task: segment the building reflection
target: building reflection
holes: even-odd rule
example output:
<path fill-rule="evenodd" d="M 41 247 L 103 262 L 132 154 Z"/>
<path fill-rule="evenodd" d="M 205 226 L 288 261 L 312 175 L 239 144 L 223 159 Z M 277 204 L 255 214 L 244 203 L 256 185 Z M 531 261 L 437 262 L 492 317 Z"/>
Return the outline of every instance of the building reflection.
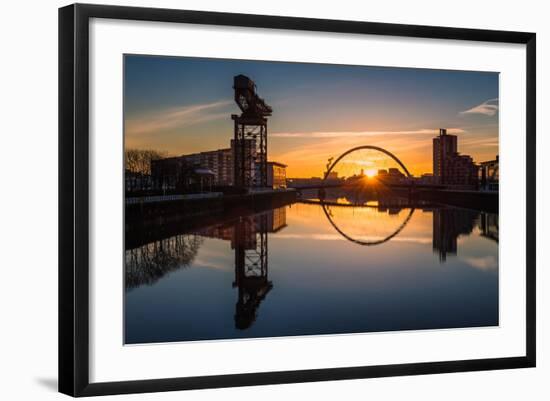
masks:
<path fill-rule="evenodd" d="M 498 243 L 498 215 L 469 209 L 458 208 L 394 195 L 390 193 L 386 194 L 378 194 L 373 196 L 367 192 L 344 190 L 338 190 L 326 191 L 325 196 L 318 202 L 325 208 L 330 208 L 327 218 L 338 233 L 348 240 L 361 245 L 378 245 L 386 242 L 385 240 L 375 241 L 363 241 L 358 239 L 347 230 L 345 216 L 343 213 L 337 225 L 332 215 L 341 207 L 352 207 L 356 208 L 369 207 L 375 207 L 378 212 L 390 215 L 397 215 L 404 209 L 421 209 L 425 212 L 432 213 L 432 249 L 438 256 L 441 263 L 446 262 L 448 256 L 458 254 L 458 237 L 470 235 L 475 228 L 479 229 L 481 236 L 488 238 Z M 387 237 L 389 241 L 398 234 L 409 221 L 405 220 L 395 233 Z M 349 217 L 349 226 L 357 226 L 356 220 L 352 213 Z"/>
<path fill-rule="evenodd" d="M 499 241 L 499 216 L 495 214 L 482 213 L 480 217 L 479 224 L 480 231 L 482 236 L 486 238 L 490 239 L 498 243 Z"/>
<path fill-rule="evenodd" d="M 259 306 L 273 287 L 273 283 L 268 279 L 268 233 L 273 233 L 282 230 L 286 225 L 286 208 L 282 207 L 265 212 L 249 216 L 243 216 L 231 224 L 203 229 L 199 234 L 210 237 L 230 241 L 235 254 L 235 278 L 232 286 L 238 289 L 238 297 L 234 314 L 235 327 L 239 329 L 246 329 L 252 325 L 256 318 Z"/>
<path fill-rule="evenodd" d="M 461 235 L 467 235 L 471 234 L 480 216 L 480 212 L 464 209 L 460 209 L 449 207 L 440 207 L 433 210 L 433 248 L 434 252 L 438 253 L 440 262 L 445 262 L 448 255 L 456 255 L 458 238 Z"/>
<path fill-rule="evenodd" d="M 407 196 L 398 196 L 394 193 L 390 191 L 382 191 L 374 192 L 370 190 L 361 188 L 355 189 L 342 188 L 338 189 L 331 189 L 323 191 L 321 196 L 319 196 L 319 201 L 326 204 L 331 204 L 335 203 L 355 206 L 359 207 L 367 205 L 377 205 L 380 212 L 387 213 L 391 215 L 399 214 L 404 208 L 422 208 L 427 205 L 433 205 L 431 202 L 412 198 Z"/>
<path fill-rule="evenodd" d="M 232 247 L 235 251 L 235 279 L 232 286 L 238 288 L 238 297 L 234 319 L 237 329 L 248 329 L 256 319 L 258 308 L 268 293 L 274 286 L 268 278 L 268 233 L 278 232 L 286 226 L 286 207 L 281 207 L 267 212 L 239 219 L 235 226 L 235 233 Z"/>
<path fill-rule="evenodd" d="M 254 322 L 258 307 L 273 286 L 272 282 L 268 278 L 268 262 L 267 213 L 250 217 L 242 218 L 235 224 L 235 234 L 232 243 L 232 247 L 235 251 L 235 279 L 232 286 L 238 288 L 238 298 L 234 318 L 236 327 L 240 329 L 246 329 Z"/>
<path fill-rule="evenodd" d="M 234 318 L 236 329 L 246 329 L 252 325 L 256 318 L 259 306 L 273 287 L 273 283 L 268 279 L 268 233 L 274 233 L 286 228 L 286 207 L 282 207 L 255 214 L 242 216 L 235 220 L 224 223 L 202 228 L 191 234 L 183 234 L 155 241 L 126 251 L 125 276 L 125 288 L 129 290 L 144 285 L 152 285 L 167 273 L 190 266 L 195 258 L 199 248 L 205 238 L 213 238 L 229 241 L 235 256 L 235 277 L 232 285 L 238 292 Z"/>
<path fill-rule="evenodd" d="M 253 325 L 258 315 L 260 306 L 275 285 L 269 278 L 268 238 L 270 233 L 274 233 L 284 229 L 287 225 L 286 206 L 258 213 L 245 215 L 220 223 L 163 239 L 159 239 L 126 251 L 125 258 L 125 284 L 127 291 L 143 285 L 153 285 L 166 274 L 192 265 L 205 238 L 211 238 L 227 241 L 234 254 L 234 279 L 231 285 L 237 290 L 234 317 L 234 324 L 237 329 L 245 330 Z M 376 205 L 359 205 L 349 202 L 356 199 L 339 197 L 334 201 L 317 202 L 322 208 L 330 208 L 327 218 L 331 221 L 332 211 L 338 213 L 341 219 L 338 226 L 333 225 L 337 232 L 346 239 L 363 245 L 377 245 L 392 240 L 408 224 L 415 207 L 432 214 L 432 249 L 439 257 L 439 262 L 444 263 L 449 255 L 456 255 L 458 251 L 458 238 L 463 235 L 470 235 L 476 228 L 481 235 L 498 243 L 499 234 L 498 215 L 451 207 L 412 203 L 407 199 L 392 197 L 378 197 Z M 358 223 L 357 217 L 361 214 L 349 213 L 350 208 L 368 207 L 377 214 L 395 215 L 404 210 L 410 211 L 392 234 L 380 240 L 354 240 L 350 232 L 346 233 L 346 225 L 348 231 Z M 373 226 L 371 221 L 365 220 L 365 229 L 372 230 L 379 226 L 389 228 L 384 222 Z"/>

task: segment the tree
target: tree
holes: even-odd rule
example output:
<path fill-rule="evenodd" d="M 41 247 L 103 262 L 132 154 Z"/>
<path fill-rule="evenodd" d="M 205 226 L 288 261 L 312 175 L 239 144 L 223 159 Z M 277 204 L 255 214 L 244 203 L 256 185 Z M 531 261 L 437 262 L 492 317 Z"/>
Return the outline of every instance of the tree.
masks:
<path fill-rule="evenodd" d="M 151 161 L 161 159 L 166 157 L 168 153 L 160 151 L 148 149 L 125 149 L 125 168 L 131 172 L 146 175 L 151 175 Z"/>
<path fill-rule="evenodd" d="M 164 158 L 167 154 L 161 151 L 146 149 L 126 149 L 125 153 L 126 185 L 127 191 L 141 190 L 150 188 L 151 184 L 151 161 Z"/>

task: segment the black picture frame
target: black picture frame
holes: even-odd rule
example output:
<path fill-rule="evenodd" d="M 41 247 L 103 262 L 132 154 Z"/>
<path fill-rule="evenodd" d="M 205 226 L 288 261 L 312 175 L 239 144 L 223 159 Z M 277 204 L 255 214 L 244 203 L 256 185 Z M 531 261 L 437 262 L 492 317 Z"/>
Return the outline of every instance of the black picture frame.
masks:
<path fill-rule="evenodd" d="M 97 5 L 74 4 L 59 9 L 59 391 L 72 396 L 86 396 L 272 384 L 365 378 L 534 367 L 536 362 L 536 320 L 535 311 L 536 289 L 535 232 L 536 212 L 535 196 L 536 86 L 536 34 L 532 33 L 393 24 L 242 14 Z M 526 355 L 518 357 L 450 361 L 273 372 L 94 383 L 89 382 L 89 156 L 89 69 L 89 22 L 91 18 L 151 21 L 260 28 L 394 36 L 525 44 L 526 48 L 526 150 L 527 154 L 526 233 Z"/>

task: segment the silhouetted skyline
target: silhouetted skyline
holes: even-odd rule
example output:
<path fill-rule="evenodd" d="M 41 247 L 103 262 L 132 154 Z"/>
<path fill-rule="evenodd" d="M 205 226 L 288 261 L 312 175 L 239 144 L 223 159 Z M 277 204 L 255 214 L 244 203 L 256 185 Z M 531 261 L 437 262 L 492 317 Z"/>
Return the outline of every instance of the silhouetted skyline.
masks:
<path fill-rule="evenodd" d="M 259 93 L 274 109 L 269 128 L 269 158 L 288 164 L 288 177 L 318 175 L 329 157 L 358 144 L 381 145 L 397 153 L 414 174 L 431 172 L 431 139 L 441 126 L 460 136 L 460 152 L 472 155 L 476 161 L 492 159 L 498 152 L 498 73 L 314 64 L 126 55 L 125 60 L 125 147 L 157 149 L 175 155 L 227 147 L 233 131 L 230 115 L 238 111 L 233 101 L 232 79 L 234 75 L 245 73 L 257 83 Z"/>

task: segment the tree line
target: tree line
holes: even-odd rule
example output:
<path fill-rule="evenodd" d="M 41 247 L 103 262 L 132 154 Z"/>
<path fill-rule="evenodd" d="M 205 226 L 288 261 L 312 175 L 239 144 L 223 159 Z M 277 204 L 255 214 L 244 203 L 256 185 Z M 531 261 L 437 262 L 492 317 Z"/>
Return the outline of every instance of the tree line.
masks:
<path fill-rule="evenodd" d="M 131 172 L 146 175 L 151 175 L 151 161 L 161 159 L 167 157 L 167 152 L 149 149 L 125 149 L 125 168 Z"/>

